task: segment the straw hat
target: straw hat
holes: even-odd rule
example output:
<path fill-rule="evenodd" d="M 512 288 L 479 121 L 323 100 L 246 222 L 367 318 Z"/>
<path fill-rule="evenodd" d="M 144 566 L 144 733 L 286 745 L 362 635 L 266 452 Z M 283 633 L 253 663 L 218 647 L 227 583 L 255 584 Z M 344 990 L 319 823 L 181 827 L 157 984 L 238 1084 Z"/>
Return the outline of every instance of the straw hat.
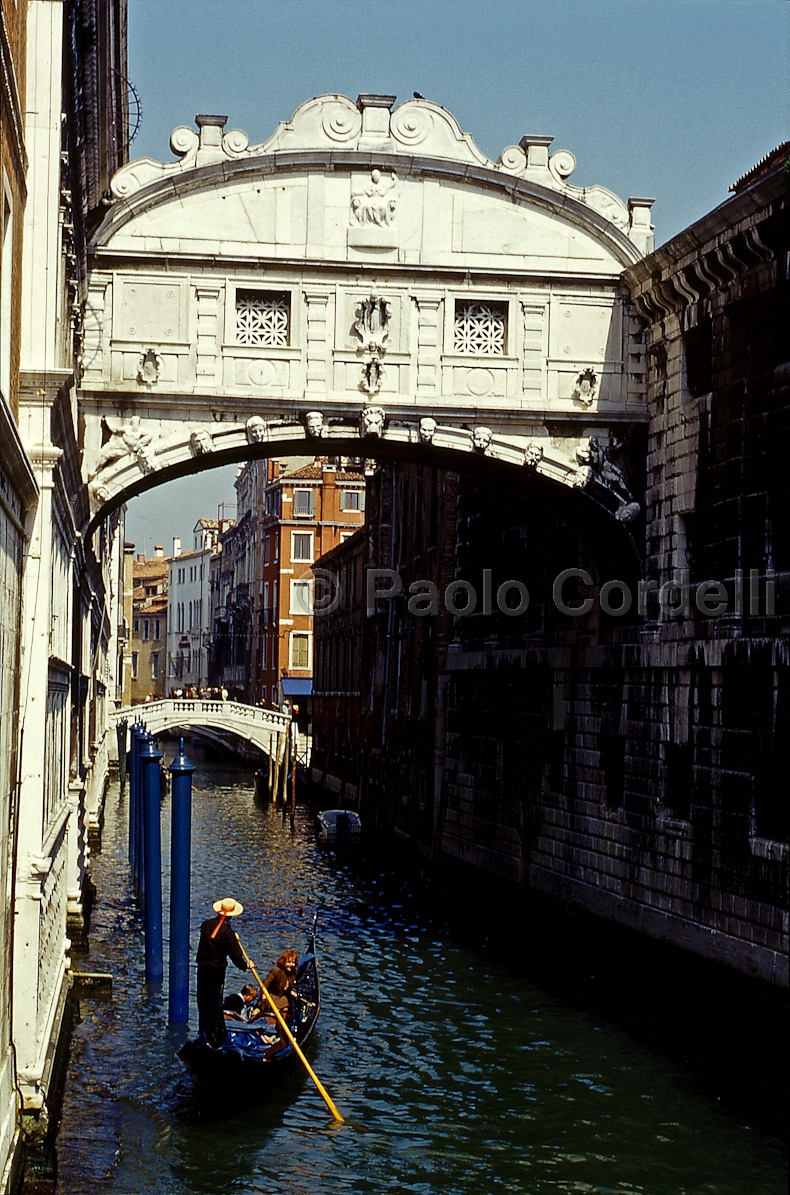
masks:
<path fill-rule="evenodd" d="M 243 906 L 233 898 L 225 898 L 215 902 L 212 909 L 219 914 L 223 914 L 227 917 L 237 916 L 243 912 Z"/>

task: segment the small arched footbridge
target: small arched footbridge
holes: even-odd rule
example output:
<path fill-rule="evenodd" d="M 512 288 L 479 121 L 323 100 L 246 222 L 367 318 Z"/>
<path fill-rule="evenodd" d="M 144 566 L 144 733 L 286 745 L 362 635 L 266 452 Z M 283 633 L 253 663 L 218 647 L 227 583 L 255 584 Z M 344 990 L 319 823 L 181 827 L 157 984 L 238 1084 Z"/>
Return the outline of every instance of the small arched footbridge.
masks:
<path fill-rule="evenodd" d="M 277 755 L 281 735 L 288 741 L 291 723 L 290 715 L 233 701 L 172 698 L 117 709 L 111 715 L 114 725 L 124 721 L 130 725 L 138 718 L 142 720 L 150 734 L 157 735 L 169 730 L 184 729 L 204 730 L 211 735 L 234 735 L 267 755 Z"/>

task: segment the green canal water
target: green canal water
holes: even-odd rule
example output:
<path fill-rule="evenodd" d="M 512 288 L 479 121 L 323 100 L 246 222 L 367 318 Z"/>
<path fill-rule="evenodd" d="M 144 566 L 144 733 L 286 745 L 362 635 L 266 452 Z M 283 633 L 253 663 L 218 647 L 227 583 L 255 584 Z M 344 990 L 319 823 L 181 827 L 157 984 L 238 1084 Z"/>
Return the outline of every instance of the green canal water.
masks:
<path fill-rule="evenodd" d="M 365 874 L 317 846 L 310 812 L 299 806 L 294 830 L 272 807 L 256 805 L 250 776 L 201 766 L 194 776 L 192 941 L 213 900 L 231 894 L 246 906 L 237 927 L 252 958 L 264 968 L 286 947 L 303 948 L 313 911 L 320 908 L 318 950 L 323 996 L 322 1016 L 310 1049 L 311 1061 L 347 1122 L 335 1124 L 311 1082 L 298 1073 L 265 1102 L 247 1103 L 236 1097 L 209 1114 L 196 1103 L 190 1080 L 176 1055 L 186 1032 L 167 1025 L 167 992 L 144 987 L 142 924 L 130 887 L 126 841 L 127 800 L 115 788 L 108 794 L 102 846 L 92 869 L 98 895 L 92 918 L 89 956 L 78 961 L 81 970 L 113 972 L 112 997 L 82 1000 L 72 1042 L 57 1150 L 59 1195 L 272 1195 L 517 1193 L 527 1195 L 785 1195 L 784 1144 L 730 1100 L 724 1102 L 676 1061 L 592 1008 L 528 982 L 503 951 L 485 951 L 461 943 L 385 875 Z M 167 861 L 169 798 L 163 802 L 163 847 Z M 242 974 L 229 968 L 228 983 Z"/>

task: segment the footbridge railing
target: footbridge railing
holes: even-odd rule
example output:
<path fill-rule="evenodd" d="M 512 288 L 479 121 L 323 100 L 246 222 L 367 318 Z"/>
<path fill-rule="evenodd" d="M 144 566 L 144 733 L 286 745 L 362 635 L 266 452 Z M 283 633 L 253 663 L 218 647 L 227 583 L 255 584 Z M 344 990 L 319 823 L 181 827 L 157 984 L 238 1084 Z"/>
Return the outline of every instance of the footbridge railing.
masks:
<path fill-rule="evenodd" d="M 138 718 L 144 721 L 148 731 L 154 735 L 173 729 L 203 729 L 232 734 L 248 742 L 268 755 L 277 754 L 281 742 L 288 742 L 292 718 L 289 714 L 232 701 L 178 698 L 169 698 L 117 709 L 110 715 L 114 724 L 124 722 L 130 725 Z"/>

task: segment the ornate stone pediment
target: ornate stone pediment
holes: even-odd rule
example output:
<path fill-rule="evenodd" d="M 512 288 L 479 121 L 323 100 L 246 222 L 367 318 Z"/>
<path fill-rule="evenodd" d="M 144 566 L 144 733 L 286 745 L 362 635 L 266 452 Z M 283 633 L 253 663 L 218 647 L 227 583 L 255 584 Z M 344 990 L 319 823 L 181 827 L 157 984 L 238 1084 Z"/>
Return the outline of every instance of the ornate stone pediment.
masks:
<path fill-rule="evenodd" d="M 394 108 L 395 96 L 361 94 L 355 102 L 344 96 L 330 93 L 307 101 L 262 144 L 249 146 L 247 135 L 239 130 L 224 131 L 226 116 L 196 115 L 197 131 L 181 125 L 171 134 L 171 148 L 180 160 L 162 164 L 148 158 L 127 163 L 112 179 L 111 190 L 114 199 L 127 199 L 147 187 L 217 164 L 255 159 L 270 159 L 291 153 L 353 151 L 413 159 L 421 157 L 489 171 L 526 180 L 583 204 L 632 240 L 644 253 L 653 247 L 649 218 L 651 200 L 633 199 L 627 203 L 599 184 L 583 189 L 566 182 L 576 165 L 574 154 L 562 149 L 549 156 L 550 136 L 524 136 L 518 144 L 505 148 L 496 162 L 486 156 L 447 110 L 433 101 L 413 98 Z M 352 193 L 348 232 L 349 244 L 384 249 L 397 247 L 398 196 L 394 173 L 380 170 L 374 160 L 367 186 Z"/>

